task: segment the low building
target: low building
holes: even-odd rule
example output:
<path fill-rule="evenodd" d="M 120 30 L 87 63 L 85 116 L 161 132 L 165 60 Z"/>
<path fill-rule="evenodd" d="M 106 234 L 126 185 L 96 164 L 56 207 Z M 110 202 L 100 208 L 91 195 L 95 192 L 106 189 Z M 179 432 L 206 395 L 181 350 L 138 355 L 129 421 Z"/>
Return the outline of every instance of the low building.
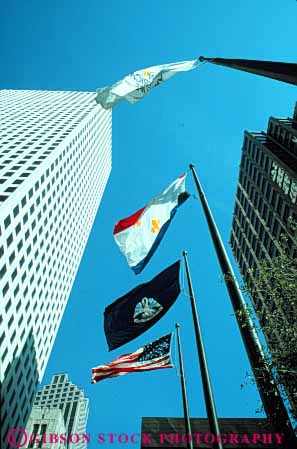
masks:
<path fill-rule="evenodd" d="M 187 435 L 185 431 L 184 418 L 142 417 L 141 440 L 141 449 L 151 448 L 152 449 L 187 448 L 187 441 L 192 440 L 194 449 L 212 449 L 215 436 L 210 433 L 208 422 L 207 418 L 191 418 L 191 435 Z M 246 418 L 219 418 L 220 436 L 224 449 L 240 449 L 244 447 L 251 449 L 279 449 L 285 447 L 281 444 L 284 436 L 276 434 L 266 419 Z"/>

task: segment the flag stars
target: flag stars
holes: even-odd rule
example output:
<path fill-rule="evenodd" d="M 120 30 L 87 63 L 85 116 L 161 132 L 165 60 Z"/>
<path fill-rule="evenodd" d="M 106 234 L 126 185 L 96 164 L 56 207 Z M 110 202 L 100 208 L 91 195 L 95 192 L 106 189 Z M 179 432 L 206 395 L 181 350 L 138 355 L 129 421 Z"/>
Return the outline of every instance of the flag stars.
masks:
<path fill-rule="evenodd" d="M 145 361 L 164 356 L 170 352 L 171 336 L 171 334 L 168 335 L 160 338 L 160 339 L 145 346 L 144 345 L 144 350 L 141 356 L 139 357 L 138 361 Z"/>

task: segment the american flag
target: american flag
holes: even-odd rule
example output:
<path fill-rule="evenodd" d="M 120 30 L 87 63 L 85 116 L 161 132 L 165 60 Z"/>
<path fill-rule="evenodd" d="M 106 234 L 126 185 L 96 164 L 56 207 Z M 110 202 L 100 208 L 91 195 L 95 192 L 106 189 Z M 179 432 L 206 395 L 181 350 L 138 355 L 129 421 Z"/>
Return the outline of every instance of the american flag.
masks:
<path fill-rule="evenodd" d="M 121 376 L 133 372 L 147 371 L 165 368 L 173 368 L 170 357 L 170 351 L 172 334 L 168 334 L 140 348 L 133 353 L 123 355 L 118 357 L 113 361 L 107 364 L 96 367 L 92 369 L 92 376 L 91 383 L 96 383 L 102 380 L 109 378 Z"/>

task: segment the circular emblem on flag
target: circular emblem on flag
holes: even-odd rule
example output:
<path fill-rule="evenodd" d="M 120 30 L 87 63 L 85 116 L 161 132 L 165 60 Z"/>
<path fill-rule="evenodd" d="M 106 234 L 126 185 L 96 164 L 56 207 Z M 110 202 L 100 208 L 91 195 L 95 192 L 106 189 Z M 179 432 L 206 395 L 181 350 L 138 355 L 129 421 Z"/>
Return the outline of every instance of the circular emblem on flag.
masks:
<path fill-rule="evenodd" d="M 156 301 L 155 299 L 151 298 L 144 297 L 140 302 L 138 302 L 135 308 L 134 312 L 133 319 L 135 323 L 142 323 L 150 320 L 156 316 L 163 310 L 163 306 Z"/>

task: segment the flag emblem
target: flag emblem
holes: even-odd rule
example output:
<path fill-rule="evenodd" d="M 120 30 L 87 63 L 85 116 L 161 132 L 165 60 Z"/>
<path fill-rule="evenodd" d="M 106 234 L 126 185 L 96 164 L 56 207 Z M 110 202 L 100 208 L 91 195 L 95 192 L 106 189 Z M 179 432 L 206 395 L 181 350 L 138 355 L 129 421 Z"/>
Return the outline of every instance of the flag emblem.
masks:
<path fill-rule="evenodd" d="M 96 383 L 105 379 L 121 376 L 129 373 L 136 372 L 149 371 L 173 367 L 170 356 L 172 334 L 168 334 L 140 348 L 133 353 L 120 356 L 113 361 L 104 365 L 99 366 L 92 369 L 92 376 L 91 383 Z"/>
<path fill-rule="evenodd" d="M 152 225 L 151 232 L 154 233 L 158 233 L 160 230 L 160 220 L 158 219 L 153 219 L 152 221 Z"/>
<path fill-rule="evenodd" d="M 194 60 L 186 61 L 155 66 L 137 71 L 128 75 L 119 81 L 109 87 L 99 88 L 96 91 L 97 95 L 95 99 L 97 103 L 106 109 L 112 108 L 114 106 L 121 100 L 125 99 L 130 103 L 135 103 L 144 97 L 152 88 L 169 79 L 178 72 L 188 71 L 198 67 L 198 59 Z"/>
<path fill-rule="evenodd" d="M 155 299 L 145 297 L 136 305 L 134 314 L 133 319 L 135 323 L 140 323 L 145 322 L 150 320 L 156 316 L 163 310 L 163 306 L 156 301 Z"/>
<path fill-rule="evenodd" d="M 183 174 L 147 205 L 132 215 L 117 222 L 113 232 L 115 240 L 123 254 L 124 254 L 131 269 L 137 274 L 141 272 L 154 254 L 163 237 L 179 206 L 187 200 L 189 196 L 185 189 L 185 184 L 186 174 Z"/>
<path fill-rule="evenodd" d="M 104 329 L 109 349 L 112 350 L 117 348 L 132 340 L 150 328 L 163 317 L 176 300 L 180 292 L 179 276 L 180 264 L 179 260 L 157 275 L 151 281 L 141 284 L 108 306 L 104 312 Z"/>

